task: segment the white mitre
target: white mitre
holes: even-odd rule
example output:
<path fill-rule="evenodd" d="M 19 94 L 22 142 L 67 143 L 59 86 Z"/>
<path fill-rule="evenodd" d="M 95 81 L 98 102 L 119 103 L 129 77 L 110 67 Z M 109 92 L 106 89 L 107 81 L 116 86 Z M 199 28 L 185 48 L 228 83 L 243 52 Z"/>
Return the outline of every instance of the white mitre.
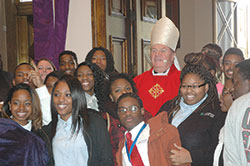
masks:
<path fill-rule="evenodd" d="M 172 21 L 167 17 L 164 17 L 157 21 L 152 30 L 151 35 L 151 47 L 156 44 L 160 44 L 165 45 L 172 49 L 175 53 L 176 48 L 179 38 L 179 31 L 178 29 Z M 180 70 L 180 66 L 176 56 L 175 57 L 174 64 L 177 69 Z"/>

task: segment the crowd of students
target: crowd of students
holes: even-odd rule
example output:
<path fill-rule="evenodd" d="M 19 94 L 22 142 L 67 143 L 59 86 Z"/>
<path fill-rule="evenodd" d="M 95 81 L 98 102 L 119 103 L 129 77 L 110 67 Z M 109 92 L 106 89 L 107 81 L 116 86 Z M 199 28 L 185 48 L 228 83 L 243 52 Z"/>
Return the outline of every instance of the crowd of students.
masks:
<path fill-rule="evenodd" d="M 102 47 L 93 48 L 87 55 L 85 61 L 78 64 L 77 57 L 73 51 L 63 51 L 59 56 L 59 67 L 58 71 L 50 60 L 43 58 L 37 62 L 19 64 L 15 69 L 13 81 L 5 98 L 1 109 L 0 128 L 0 165 L 50 165 L 123 166 L 144 166 L 190 165 L 194 166 L 247 165 L 250 158 L 248 137 L 249 133 L 248 117 L 250 100 L 248 92 L 250 92 L 250 60 L 244 60 L 243 53 L 237 48 L 230 48 L 223 54 L 219 46 L 211 43 L 204 46 L 199 53 L 190 53 L 185 56 L 184 60 L 186 64 L 181 71 L 175 52 L 179 36 L 179 32 L 174 23 L 165 16 L 157 22 L 151 33 L 151 53 L 152 69 L 132 79 L 128 74 L 119 73 L 115 70 L 113 56 L 108 50 Z"/>

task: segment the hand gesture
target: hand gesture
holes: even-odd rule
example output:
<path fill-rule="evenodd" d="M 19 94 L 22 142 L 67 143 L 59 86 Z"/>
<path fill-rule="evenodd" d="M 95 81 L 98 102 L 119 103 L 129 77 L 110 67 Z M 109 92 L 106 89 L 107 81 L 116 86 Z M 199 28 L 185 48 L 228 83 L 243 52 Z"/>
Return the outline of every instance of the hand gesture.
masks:
<path fill-rule="evenodd" d="M 182 147 L 175 144 L 174 145 L 177 149 L 178 150 L 173 149 L 169 152 L 173 153 L 170 155 L 171 162 L 172 160 L 173 165 L 179 165 L 187 163 L 191 163 L 192 161 L 192 159 L 189 151 L 186 149 Z"/>
<path fill-rule="evenodd" d="M 29 72 L 29 76 L 28 77 L 30 82 L 34 84 L 34 86 L 38 88 L 44 85 L 42 80 L 40 76 L 40 74 L 37 67 L 34 62 L 35 61 L 31 60 L 31 64 L 34 68 L 36 70 L 32 70 Z"/>

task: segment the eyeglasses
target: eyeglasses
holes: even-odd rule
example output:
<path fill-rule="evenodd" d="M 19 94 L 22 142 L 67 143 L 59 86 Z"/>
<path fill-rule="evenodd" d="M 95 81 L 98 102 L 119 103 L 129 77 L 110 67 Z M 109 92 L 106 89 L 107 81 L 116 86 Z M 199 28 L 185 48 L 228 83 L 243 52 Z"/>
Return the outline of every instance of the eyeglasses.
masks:
<path fill-rule="evenodd" d="M 139 107 L 135 105 L 132 105 L 128 107 L 120 107 L 118 108 L 118 112 L 119 114 L 123 114 L 127 112 L 129 110 L 133 113 L 138 111 L 139 109 Z"/>
<path fill-rule="evenodd" d="M 206 83 L 202 83 L 204 84 L 196 85 L 181 85 L 179 86 L 183 89 L 187 89 L 189 88 L 193 89 L 197 89 L 201 87 L 206 85 Z"/>

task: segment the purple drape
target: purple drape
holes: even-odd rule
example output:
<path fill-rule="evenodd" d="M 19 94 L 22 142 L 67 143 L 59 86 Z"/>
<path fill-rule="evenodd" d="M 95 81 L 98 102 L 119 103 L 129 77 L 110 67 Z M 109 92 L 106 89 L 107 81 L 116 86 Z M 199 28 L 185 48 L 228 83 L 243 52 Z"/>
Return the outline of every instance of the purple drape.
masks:
<path fill-rule="evenodd" d="M 58 68 L 58 57 L 59 53 L 63 51 L 65 48 L 67 25 L 69 5 L 69 0 L 56 0 L 55 3 L 55 17 L 53 17 L 53 1 L 51 0 L 33 0 L 33 13 L 34 35 L 34 51 L 35 61 L 37 61 L 42 58 L 45 58 L 50 59 Z M 53 21 L 53 18 L 55 18 L 55 21 Z"/>

